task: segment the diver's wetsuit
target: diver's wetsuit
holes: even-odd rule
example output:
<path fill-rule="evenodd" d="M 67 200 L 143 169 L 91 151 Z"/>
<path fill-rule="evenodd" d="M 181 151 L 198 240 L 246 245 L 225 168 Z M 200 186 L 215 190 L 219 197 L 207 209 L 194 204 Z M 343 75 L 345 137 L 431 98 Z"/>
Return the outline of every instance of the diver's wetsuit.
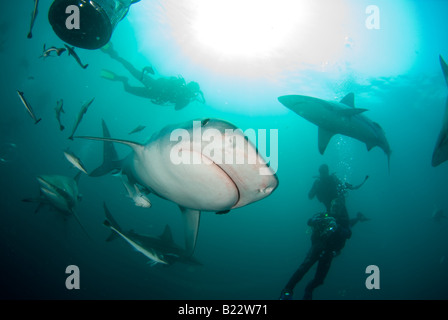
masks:
<path fill-rule="evenodd" d="M 143 71 L 138 70 L 128 61 L 118 55 L 118 54 L 113 48 L 111 44 L 101 50 L 113 59 L 122 64 L 124 68 L 128 70 L 134 78 L 142 83 L 143 87 L 130 86 L 128 77 L 114 75 L 111 80 L 122 82 L 126 92 L 144 98 L 150 99 L 152 103 L 160 105 L 171 103 L 175 105 L 175 110 L 179 110 L 185 107 L 191 102 L 196 100 L 205 103 L 205 100 L 203 94 L 196 82 L 191 82 L 187 83 L 181 76 L 177 77 L 167 77 L 155 78 L 147 74 Z M 198 95 L 201 99 L 198 100 Z"/>
<path fill-rule="evenodd" d="M 333 257 L 340 253 L 345 245 L 346 240 L 351 237 L 351 227 L 359 221 L 359 218 L 349 219 L 347 211 L 344 205 L 339 200 L 337 212 L 333 208 L 332 211 L 337 213 L 330 216 L 322 214 L 320 216 L 311 218 L 307 224 L 313 227 L 313 232 L 311 238 L 311 247 L 307 254 L 306 258 L 292 276 L 285 287 L 283 293 L 287 292 L 291 299 L 293 290 L 296 285 L 316 262 L 318 262 L 316 273 L 313 279 L 306 285 L 305 292 L 303 299 L 312 299 L 312 293 L 315 288 L 322 285 L 331 265 Z M 324 234 L 319 228 L 319 224 L 324 220 L 330 217 L 334 217 L 337 226 L 334 231 Z"/>
<path fill-rule="evenodd" d="M 328 212 L 330 211 L 331 201 L 337 198 L 340 194 L 342 188 L 342 184 L 340 180 L 334 174 L 330 174 L 332 175 L 321 176 L 315 181 L 308 195 L 310 200 L 316 196 L 319 201 L 324 204 Z"/>

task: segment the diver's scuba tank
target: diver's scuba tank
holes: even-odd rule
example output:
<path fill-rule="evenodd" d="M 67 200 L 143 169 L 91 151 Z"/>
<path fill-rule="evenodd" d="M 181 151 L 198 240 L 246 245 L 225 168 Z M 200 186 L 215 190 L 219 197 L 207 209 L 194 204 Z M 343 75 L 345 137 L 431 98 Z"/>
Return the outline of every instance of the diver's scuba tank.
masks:
<path fill-rule="evenodd" d="M 49 10 L 48 15 L 49 21 L 54 31 L 59 38 L 65 42 L 76 47 L 87 49 L 98 49 L 108 43 L 116 26 L 127 14 L 130 6 L 141 0 L 54 0 Z"/>
<path fill-rule="evenodd" d="M 323 213 L 317 213 L 309 220 L 308 224 L 312 227 L 313 231 L 313 236 L 316 238 L 325 240 L 329 238 L 333 234 L 335 233 L 338 227 L 337 223 L 335 218 Z"/>

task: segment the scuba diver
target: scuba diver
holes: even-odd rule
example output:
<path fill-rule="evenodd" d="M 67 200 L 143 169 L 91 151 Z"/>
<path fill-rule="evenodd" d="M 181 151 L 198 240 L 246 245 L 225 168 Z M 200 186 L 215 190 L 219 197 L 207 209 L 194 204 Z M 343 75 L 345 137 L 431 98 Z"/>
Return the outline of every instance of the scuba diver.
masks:
<path fill-rule="evenodd" d="M 108 70 L 102 70 L 101 75 L 103 78 L 114 81 L 121 81 L 126 92 L 133 94 L 137 96 L 150 99 L 152 103 L 159 105 L 174 104 L 175 110 L 179 110 L 187 106 L 190 102 L 197 101 L 205 103 L 204 95 L 200 89 L 199 84 L 193 81 L 187 83 L 181 76 L 177 77 L 152 77 L 155 73 L 152 67 L 144 67 L 141 71 L 137 69 L 129 62 L 118 55 L 110 42 L 100 49 L 107 54 L 113 59 L 119 62 L 130 72 L 132 76 L 143 84 L 143 87 L 130 86 L 128 82 L 128 78 L 124 76 L 119 76 Z"/>
<path fill-rule="evenodd" d="M 353 190 L 359 189 L 367 180 L 370 176 L 366 176 L 364 180 L 360 185 L 354 186 L 349 183 L 342 183 L 339 179 L 335 174 L 329 174 L 329 168 L 327 164 L 322 164 L 319 168 L 320 175 L 315 181 L 312 187 L 309 192 L 308 197 L 310 199 L 317 197 L 318 200 L 325 205 L 327 213 L 330 211 L 331 204 L 333 200 L 339 197 L 344 201 L 344 196 L 348 189 Z"/>
<path fill-rule="evenodd" d="M 314 278 L 307 284 L 303 298 L 305 300 L 311 300 L 313 291 L 317 287 L 322 285 L 331 265 L 333 258 L 339 254 L 345 245 L 346 240 L 350 238 L 352 233 L 351 229 L 357 222 L 369 220 L 362 213 L 358 213 L 355 219 L 349 219 L 349 217 L 342 196 L 332 200 L 329 212 L 316 214 L 308 221 L 308 225 L 312 228 L 311 243 L 311 247 L 303 262 L 292 276 L 284 288 L 281 293 L 280 300 L 292 300 L 293 290 L 296 285 L 317 261 L 318 264 Z"/>

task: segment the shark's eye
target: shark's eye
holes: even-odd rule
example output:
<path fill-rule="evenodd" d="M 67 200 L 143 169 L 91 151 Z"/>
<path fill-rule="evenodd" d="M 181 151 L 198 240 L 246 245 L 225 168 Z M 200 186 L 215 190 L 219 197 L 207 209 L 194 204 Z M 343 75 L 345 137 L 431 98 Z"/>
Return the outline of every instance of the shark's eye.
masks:
<path fill-rule="evenodd" d="M 202 120 L 201 124 L 203 127 L 207 125 L 209 123 L 210 119 L 208 118 L 203 120 Z"/>

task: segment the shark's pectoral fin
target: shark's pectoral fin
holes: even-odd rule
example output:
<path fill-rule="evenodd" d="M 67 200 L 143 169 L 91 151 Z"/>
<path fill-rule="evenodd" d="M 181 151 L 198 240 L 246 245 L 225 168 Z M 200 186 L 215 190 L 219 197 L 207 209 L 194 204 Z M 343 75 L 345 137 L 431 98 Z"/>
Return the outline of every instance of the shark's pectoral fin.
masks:
<path fill-rule="evenodd" d="M 22 199 L 23 202 L 36 203 L 38 204 L 34 211 L 34 213 L 37 213 L 44 205 L 49 204 L 48 201 L 41 197 L 37 197 L 39 198 L 28 198 Z"/>
<path fill-rule="evenodd" d="M 79 181 L 80 177 L 81 177 L 82 171 L 81 171 L 77 173 L 74 178 L 74 180 L 78 185 Z"/>
<path fill-rule="evenodd" d="M 318 144 L 319 152 L 323 155 L 330 140 L 333 136 L 335 133 L 329 131 L 320 127 L 318 129 Z"/>
<path fill-rule="evenodd" d="M 173 235 L 172 237 L 171 227 L 170 229 L 169 225 L 166 225 L 164 231 L 160 237 L 159 237 L 161 241 L 162 241 L 167 244 L 173 245 L 174 244 Z"/>
<path fill-rule="evenodd" d="M 366 142 L 366 145 L 367 151 L 370 151 L 372 148 L 376 146 L 376 145 L 370 142 Z"/>
<path fill-rule="evenodd" d="M 41 210 L 40 209 L 46 204 L 42 202 L 39 202 L 35 210 L 34 209 L 34 213 L 39 213 L 37 212 Z"/>
<path fill-rule="evenodd" d="M 200 210 L 189 209 L 182 207 L 180 207 L 182 213 L 184 218 L 185 226 L 185 232 L 186 254 L 188 256 L 192 256 L 195 249 L 200 219 Z"/>
<path fill-rule="evenodd" d="M 347 117 L 351 117 L 357 115 L 366 111 L 368 111 L 368 109 L 358 108 L 350 108 L 352 109 L 347 109 L 335 110 L 339 115 Z"/>

